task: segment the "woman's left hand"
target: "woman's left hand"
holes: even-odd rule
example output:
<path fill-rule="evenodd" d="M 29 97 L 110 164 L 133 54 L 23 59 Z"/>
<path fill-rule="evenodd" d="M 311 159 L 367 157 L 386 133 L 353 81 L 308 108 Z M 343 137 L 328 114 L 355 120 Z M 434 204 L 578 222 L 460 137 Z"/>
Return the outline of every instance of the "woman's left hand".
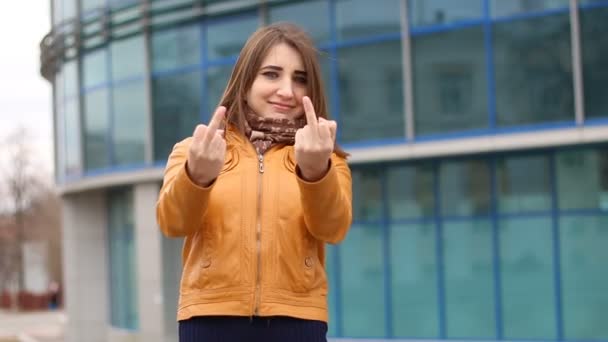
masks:
<path fill-rule="evenodd" d="M 295 137 L 295 159 L 303 178 L 308 181 L 316 181 L 322 178 L 327 172 L 329 165 L 329 160 L 334 149 L 337 126 L 336 122 L 322 118 L 317 118 L 312 102 L 308 96 L 303 96 L 302 101 L 307 121 L 307 125 L 297 131 Z"/>

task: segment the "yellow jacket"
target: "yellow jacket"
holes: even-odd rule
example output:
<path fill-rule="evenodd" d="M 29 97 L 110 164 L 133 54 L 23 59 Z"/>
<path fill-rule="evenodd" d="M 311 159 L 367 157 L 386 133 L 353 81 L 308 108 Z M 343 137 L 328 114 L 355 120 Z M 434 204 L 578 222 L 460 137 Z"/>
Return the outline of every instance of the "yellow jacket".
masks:
<path fill-rule="evenodd" d="M 157 220 L 161 230 L 167 237 L 185 237 L 182 255 L 183 270 L 181 282 L 177 319 L 182 320 L 195 316 L 218 315 L 254 316 L 268 316 L 279 315 L 324 321 L 328 321 L 327 298 L 328 289 L 325 268 L 325 243 L 337 243 L 344 239 L 352 221 L 352 191 L 350 170 L 344 159 L 332 154 L 329 172 L 318 182 L 307 182 L 297 175 L 293 146 L 275 146 L 259 157 L 250 141 L 234 131 L 227 133 L 227 148 L 224 166 L 215 182 L 207 188 L 199 187 L 190 180 L 185 168 L 191 137 L 176 144 L 169 158 L 156 209 Z"/>

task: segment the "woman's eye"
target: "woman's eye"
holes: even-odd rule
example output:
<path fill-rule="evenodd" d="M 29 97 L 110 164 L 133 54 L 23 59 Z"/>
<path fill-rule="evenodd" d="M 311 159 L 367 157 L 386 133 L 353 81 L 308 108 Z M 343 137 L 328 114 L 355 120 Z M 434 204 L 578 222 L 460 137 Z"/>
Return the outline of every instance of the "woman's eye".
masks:
<path fill-rule="evenodd" d="M 298 84 L 303 84 L 303 85 L 307 84 L 307 78 L 305 77 L 295 77 L 295 82 L 300 83 Z"/>
<path fill-rule="evenodd" d="M 278 78 L 278 73 L 276 72 L 270 71 L 266 71 L 261 74 L 270 79 L 274 79 Z"/>

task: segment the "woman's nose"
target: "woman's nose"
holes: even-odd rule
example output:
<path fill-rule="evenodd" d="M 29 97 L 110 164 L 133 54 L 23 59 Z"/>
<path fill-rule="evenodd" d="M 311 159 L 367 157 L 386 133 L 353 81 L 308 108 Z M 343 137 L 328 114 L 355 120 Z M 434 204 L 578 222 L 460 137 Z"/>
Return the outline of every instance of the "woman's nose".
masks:
<path fill-rule="evenodd" d="M 294 92 L 293 91 L 293 85 L 291 80 L 286 80 L 282 81 L 278 89 L 277 90 L 277 94 L 282 97 L 289 98 L 293 97 Z"/>

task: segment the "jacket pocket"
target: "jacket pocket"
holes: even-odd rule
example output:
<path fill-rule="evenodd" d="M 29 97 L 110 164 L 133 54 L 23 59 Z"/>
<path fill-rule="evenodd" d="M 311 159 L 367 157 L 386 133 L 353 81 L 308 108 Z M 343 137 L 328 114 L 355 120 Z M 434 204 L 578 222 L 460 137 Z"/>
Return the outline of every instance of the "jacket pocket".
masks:
<path fill-rule="evenodd" d="M 242 262 L 244 254 L 242 231 L 240 225 L 234 223 L 238 218 L 219 219 L 213 216 L 204 221 L 203 233 L 195 238 L 199 239 L 192 246 L 187 257 L 189 261 L 189 268 L 183 270 L 189 274 L 184 274 L 184 279 L 188 280 L 187 288 L 191 291 L 197 292 L 209 290 L 237 287 L 243 284 L 244 276 Z"/>
<path fill-rule="evenodd" d="M 310 291 L 315 280 L 316 269 L 320 266 L 314 249 L 305 237 L 300 233 L 281 227 L 279 233 L 279 237 L 276 259 L 276 268 L 273 272 L 274 278 L 274 282 L 273 286 L 281 290 L 290 292 L 303 293 Z"/>

